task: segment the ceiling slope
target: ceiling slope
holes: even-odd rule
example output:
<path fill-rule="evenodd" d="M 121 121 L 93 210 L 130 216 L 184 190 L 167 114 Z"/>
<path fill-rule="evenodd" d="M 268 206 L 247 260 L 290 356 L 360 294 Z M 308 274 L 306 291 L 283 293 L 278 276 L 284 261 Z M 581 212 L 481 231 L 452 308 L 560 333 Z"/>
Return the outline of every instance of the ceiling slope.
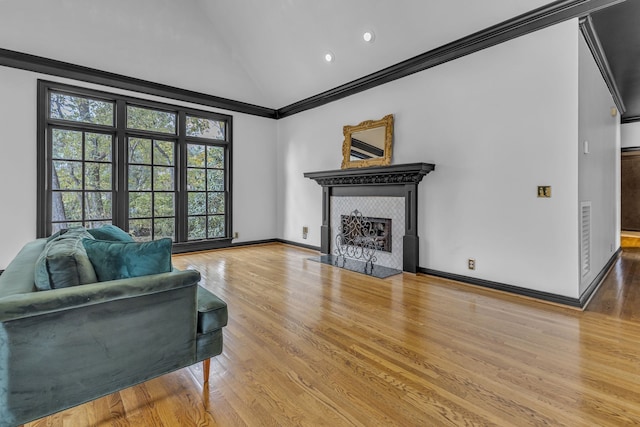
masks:
<path fill-rule="evenodd" d="M 598 37 L 624 104 L 627 112 L 622 116 L 623 121 L 640 121 L 640 0 L 628 0 L 624 2 L 596 12 L 592 14 L 593 26 Z"/>

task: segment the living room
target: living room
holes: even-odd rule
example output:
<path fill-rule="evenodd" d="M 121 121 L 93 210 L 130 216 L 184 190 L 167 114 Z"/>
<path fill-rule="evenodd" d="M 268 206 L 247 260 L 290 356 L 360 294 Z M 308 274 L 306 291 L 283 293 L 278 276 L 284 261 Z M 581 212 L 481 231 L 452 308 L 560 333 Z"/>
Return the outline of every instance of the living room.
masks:
<path fill-rule="evenodd" d="M 412 14 L 391 5 L 297 5 L 282 0 L 276 7 L 251 3 L 252 14 L 240 13 L 245 6 L 193 1 L 186 6 L 166 2 L 160 7 L 148 1 L 107 6 L 76 1 L 39 3 L 36 11 L 30 4 L 5 1 L 0 22 L 3 58 L 0 75 L 4 151 L 0 158 L 3 244 L 0 248 L 0 269 L 4 269 L 24 244 L 38 237 L 38 205 L 38 81 L 43 81 L 232 116 L 232 178 L 229 239 L 236 247 L 277 242 L 317 251 L 321 244 L 322 189 L 304 173 L 340 169 L 344 126 L 394 115 L 393 164 L 423 162 L 437 165 L 420 185 L 418 197 L 419 273 L 457 279 L 583 309 L 620 249 L 619 184 L 621 135 L 626 133 L 614 100 L 583 34 L 582 9 L 572 16 L 497 41 L 411 73 L 362 90 L 349 89 L 325 103 L 313 97 L 459 39 L 544 6 L 560 8 L 560 1 L 497 2 L 491 7 L 476 6 L 462 17 L 451 4 L 430 15 L 428 6 L 411 5 Z M 584 201 L 590 201 L 589 269 L 584 270 L 580 205 Z M 376 33 L 372 44 L 362 41 L 360 33 L 369 27 Z M 552 186 L 551 198 L 538 198 L 537 186 Z M 458 26 L 435 25 L 456 18 Z M 331 63 L 323 59 L 327 51 L 335 55 Z M 309 99 L 306 107 L 296 111 L 297 104 Z M 11 51 L 36 57 L 11 56 Z"/>

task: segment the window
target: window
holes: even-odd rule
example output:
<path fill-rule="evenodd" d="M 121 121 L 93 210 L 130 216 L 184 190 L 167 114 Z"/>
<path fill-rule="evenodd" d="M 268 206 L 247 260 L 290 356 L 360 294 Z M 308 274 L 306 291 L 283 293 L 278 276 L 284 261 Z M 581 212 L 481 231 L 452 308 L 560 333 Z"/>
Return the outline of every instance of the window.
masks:
<path fill-rule="evenodd" d="M 224 115 L 150 102 L 133 98 L 48 82 L 39 81 L 38 198 L 38 236 L 45 237 L 56 231 L 76 225 L 92 228 L 107 224 L 114 224 L 128 231 L 138 242 L 170 237 L 178 250 L 195 250 L 226 246 L 230 243 L 231 218 L 230 189 L 231 117 Z"/>
<path fill-rule="evenodd" d="M 224 179 L 224 150 L 220 147 L 189 143 L 187 147 L 187 179 L 188 201 L 188 239 L 217 238 L 226 235 L 224 220 L 225 202 Z"/>
<path fill-rule="evenodd" d="M 175 142 L 143 138 L 128 137 L 128 199 L 129 203 L 128 228 L 136 240 L 150 240 L 165 237 L 169 237 L 175 240 L 175 224 L 176 220 L 175 201 L 176 197 L 175 168 Z"/>

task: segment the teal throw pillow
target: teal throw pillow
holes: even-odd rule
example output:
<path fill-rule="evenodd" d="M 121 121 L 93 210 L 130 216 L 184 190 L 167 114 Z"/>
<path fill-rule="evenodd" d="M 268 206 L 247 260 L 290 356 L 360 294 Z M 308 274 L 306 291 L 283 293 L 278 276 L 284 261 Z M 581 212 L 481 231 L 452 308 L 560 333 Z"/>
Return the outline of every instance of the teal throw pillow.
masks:
<path fill-rule="evenodd" d="M 120 242 L 84 239 L 83 243 L 89 258 L 94 267 L 99 282 L 170 272 L 172 270 L 171 257 L 172 240 L 168 238 L 147 242 Z"/>
<path fill-rule="evenodd" d="M 48 241 L 36 262 L 35 271 L 35 284 L 38 290 L 47 290 L 97 282 L 97 278 L 93 266 L 88 257 L 82 241 L 86 239 L 94 239 L 83 227 L 70 228 L 67 232 Z"/>
<path fill-rule="evenodd" d="M 129 242 L 133 242 L 134 240 L 131 235 L 126 232 L 120 228 L 114 225 L 106 225 L 104 226 L 86 230 L 97 240 L 114 241 Z"/>

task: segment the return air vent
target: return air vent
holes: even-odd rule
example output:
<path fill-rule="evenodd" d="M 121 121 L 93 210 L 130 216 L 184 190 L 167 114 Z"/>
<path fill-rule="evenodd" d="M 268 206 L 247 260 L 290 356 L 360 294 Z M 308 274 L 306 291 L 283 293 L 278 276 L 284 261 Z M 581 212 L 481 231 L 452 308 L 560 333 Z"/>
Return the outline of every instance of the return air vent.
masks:
<path fill-rule="evenodd" d="M 586 275 L 590 272 L 591 260 L 591 202 L 581 202 L 580 207 L 580 249 L 581 271 L 582 276 Z"/>

